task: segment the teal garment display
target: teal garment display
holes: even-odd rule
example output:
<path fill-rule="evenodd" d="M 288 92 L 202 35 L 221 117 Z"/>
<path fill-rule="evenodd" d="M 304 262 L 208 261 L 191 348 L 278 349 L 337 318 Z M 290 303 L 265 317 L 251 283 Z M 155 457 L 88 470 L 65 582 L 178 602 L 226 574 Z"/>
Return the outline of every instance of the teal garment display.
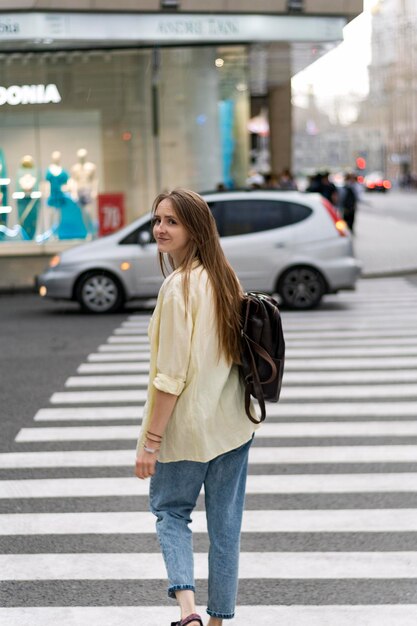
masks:
<path fill-rule="evenodd" d="M 3 151 L 0 147 L 0 208 L 8 206 L 8 182 L 6 185 L 3 181 L 7 179 L 7 169 L 5 156 Z M 7 213 L 0 212 L 0 224 L 6 224 L 7 220 Z"/>
<path fill-rule="evenodd" d="M 20 225 L 16 225 L 10 228 L 0 223 L 0 241 L 25 241 L 29 239 L 27 235 Z"/>
<path fill-rule="evenodd" d="M 222 159 L 222 176 L 224 185 L 230 189 L 234 187 L 234 180 L 232 174 L 232 167 L 234 158 L 236 142 L 234 136 L 235 106 L 234 100 L 230 99 L 218 102 L 219 119 Z"/>
<path fill-rule="evenodd" d="M 39 174 L 37 169 L 33 167 L 22 167 L 18 169 L 17 178 L 16 191 L 24 194 L 22 198 L 17 198 L 17 203 L 18 223 L 26 233 L 29 239 L 34 239 L 36 231 L 38 217 L 40 206 L 40 200 L 38 195 L 39 191 Z"/>
<path fill-rule="evenodd" d="M 68 182 L 69 176 L 68 172 L 63 168 L 59 174 L 55 174 L 48 168 L 45 178 L 50 184 L 50 195 L 47 201 L 48 206 L 55 208 L 59 213 L 59 222 L 54 228 L 54 234 L 60 239 L 85 239 L 87 235 L 87 229 L 83 217 L 83 213 L 81 207 L 73 200 L 69 194 L 62 191 L 62 186 Z"/>

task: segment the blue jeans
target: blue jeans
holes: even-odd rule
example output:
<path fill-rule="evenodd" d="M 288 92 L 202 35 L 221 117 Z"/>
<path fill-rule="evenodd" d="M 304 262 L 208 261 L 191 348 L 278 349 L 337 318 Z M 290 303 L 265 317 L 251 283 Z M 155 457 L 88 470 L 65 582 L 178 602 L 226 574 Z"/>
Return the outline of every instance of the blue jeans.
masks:
<path fill-rule="evenodd" d="M 210 544 L 209 551 L 208 605 L 207 613 L 212 616 L 229 620 L 234 617 L 238 580 L 238 566 L 240 546 L 240 534 L 245 495 L 245 491 L 249 450 L 252 440 L 205 463 L 189 461 L 157 463 L 156 472 L 151 479 L 150 492 L 150 509 L 157 518 L 156 528 L 169 579 L 168 596 L 174 599 L 176 590 L 195 590 L 193 559 L 192 534 L 189 527 L 192 513 L 202 486 L 204 484 L 207 524 Z"/>

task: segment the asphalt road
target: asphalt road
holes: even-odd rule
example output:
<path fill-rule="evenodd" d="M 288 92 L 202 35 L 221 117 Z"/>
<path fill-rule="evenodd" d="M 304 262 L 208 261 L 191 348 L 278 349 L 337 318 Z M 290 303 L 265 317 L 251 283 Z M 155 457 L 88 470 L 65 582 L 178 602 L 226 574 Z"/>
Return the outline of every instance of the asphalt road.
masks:
<path fill-rule="evenodd" d="M 284 314 L 288 354 L 283 400 L 273 408 L 264 433 L 255 440 L 249 478 L 254 488 L 247 496 L 246 509 L 261 528 L 242 535 L 242 550 L 250 561 L 239 586 L 240 626 L 299 623 L 299 604 L 322 611 L 322 623 L 342 624 L 340 609 L 351 622 L 382 626 L 407 626 L 417 606 L 415 563 L 417 551 L 417 459 L 416 398 L 417 329 L 414 316 L 417 293 L 416 275 L 398 278 L 360 280 L 357 290 L 326 298 L 317 312 Z M 150 313 L 133 303 L 121 314 L 100 317 L 82 314 L 76 304 L 42 301 L 35 293 L 0 296 L 0 345 L 1 365 L 0 454 L 11 452 L 13 467 L 3 455 L 0 476 L 1 499 L 0 572 L 7 572 L 0 584 L 0 605 L 17 611 L 6 616 L 0 607 L 0 622 L 21 626 L 24 608 L 38 607 L 42 613 L 30 616 L 30 624 L 48 626 L 62 621 L 58 614 L 47 612 L 50 607 L 63 607 L 62 619 L 68 619 L 67 607 L 77 607 L 78 623 L 117 624 L 110 620 L 111 609 L 120 609 L 120 620 L 129 623 L 127 608 L 137 608 L 136 622 L 148 626 L 159 624 L 146 609 L 171 617 L 165 594 L 164 572 L 153 570 L 150 579 L 136 580 L 129 569 L 145 557 L 159 553 L 155 533 L 140 527 L 139 514 L 147 510 L 147 496 L 139 493 L 136 479 L 128 494 L 118 493 L 119 483 L 132 479 L 133 434 L 114 440 L 104 431 L 109 427 L 137 429 L 136 413 L 128 419 L 34 422 L 36 411 L 51 407 L 50 398 L 56 392 L 72 393 L 65 383 L 99 346 L 122 337 L 115 329 L 125 332 L 138 321 L 136 315 L 148 317 Z M 121 384 L 109 381 L 104 388 L 91 381 L 90 391 L 97 396 L 92 405 L 78 399 L 73 408 L 114 405 L 115 412 L 140 403 L 121 394 L 138 394 L 136 382 Z M 378 215 L 364 209 L 356 238 L 361 237 L 368 264 L 374 257 L 371 246 L 385 259 L 372 231 L 383 220 L 381 234 L 388 239 L 393 218 L 385 208 Z M 109 450 L 123 459 L 118 465 L 81 464 L 86 459 Z M 98 513 L 113 528 L 105 533 L 81 529 Z M 103 480 L 108 491 L 105 495 L 84 491 L 91 482 Z M 281 569 L 279 553 L 287 564 L 301 562 L 300 571 L 291 576 Z M 195 547 L 201 553 L 208 549 L 207 535 L 196 532 Z M 104 609 L 92 623 L 82 609 L 86 606 Z M 53 467 L 36 463 L 55 451 L 60 455 Z M 66 426 L 75 426 L 81 436 L 79 440 L 66 439 Z M 35 439 L 49 425 L 59 439 Z M 23 427 L 35 438 L 17 443 L 14 438 Z M 102 391 L 112 389 L 123 399 L 103 401 Z M 73 453 L 79 454 L 80 466 L 60 464 Z M 74 528 L 59 530 L 67 515 L 74 515 Z M 251 568 L 263 563 L 265 574 L 251 578 Z M 197 598 L 203 604 L 207 582 L 201 579 Z M 34 494 L 22 495 L 28 478 L 33 479 Z M 352 572 L 340 574 L 332 554 Z M 88 579 L 76 568 L 85 556 Z M 129 512 L 138 517 L 137 526 L 126 526 Z M 410 229 L 406 220 L 394 220 L 398 229 Z M 92 424 L 101 435 L 91 439 L 87 431 Z M 53 489 L 60 486 L 74 491 L 69 497 Z M 390 616 L 388 608 L 401 610 L 406 617 Z M 27 523 L 26 532 L 13 529 L 15 523 Z M 50 579 L 46 581 L 43 569 L 50 562 Z M 295 612 L 279 618 L 285 605 Z M 411 262 L 414 253 L 411 248 L 403 251 Z M 262 605 L 268 605 L 272 612 L 269 620 Z M 387 491 L 385 480 L 397 485 Z M 78 381 L 80 397 L 86 388 Z M 126 378 L 131 360 L 125 359 Z M 124 323 L 133 312 L 134 320 Z"/>
<path fill-rule="evenodd" d="M 363 276 L 373 277 L 417 272 L 417 193 L 394 190 L 385 194 L 377 193 L 367 193 L 363 195 L 357 209 L 357 214 L 355 227 L 354 246 L 355 254 L 363 262 Z"/>
<path fill-rule="evenodd" d="M 380 216 L 390 217 L 408 224 L 413 224 L 417 223 L 417 190 L 403 190 L 395 188 L 386 193 L 374 192 L 363 193 L 360 205 L 364 212 L 368 212 Z"/>
<path fill-rule="evenodd" d="M 401 608 L 408 618 L 417 605 L 415 570 L 417 543 L 417 430 L 415 426 L 417 339 L 414 317 L 417 287 L 412 279 L 361 280 L 357 292 L 328 297 L 317 312 L 284 313 L 284 328 L 287 334 L 287 377 L 280 403 L 270 408 L 270 416 L 252 448 L 246 509 L 255 526 L 242 534 L 242 571 L 239 595 L 240 626 L 269 624 L 263 604 L 273 608 L 276 623 L 297 624 L 297 606 L 307 605 L 328 614 L 327 623 L 340 624 L 340 611 L 374 605 L 379 622 L 360 614 L 354 621 L 375 626 L 404 626 L 410 623 L 380 612 L 386 604 Z M 49 607 L 75 607 L 80 617 L 72 625 L 90 623 L 85 607 L 103 608 L 93 624 L 123 623 L 110 620 L 110 609 L 121 609 L 120 620 L 129 621 L 127 610 L 135 606 L 136 624 L 156 626 L 161 611 L 174 618 L 165 595 L 166 582 L 155 535 L 144 518 L 148 503 L 140 482 L 133 478 L 132 460 L 138 420 L 141 389 L 134 379 L 129 382 L 127 351 L 115 361 L 125 367 L 124 383 L 112 381 L 110 371 L 104 388 L 93 378 L 86 388 L 81 374 L 74 389 L 64 385 L 92 352 L 113 366 L 112 350 L 136 341 L 145 332 L 136 315 L 125 314 L 97 318 L 79 313 L 77 306 L 45 302 L 32 295 L 2 297 L 1 306 L 2 389 L 8 394 L 2 400 L 0 468 L 1 507 L 0 524 L 0 607 L 10 607 L 14 621 L 4 623 L 22 626 L 24 608 L 37 607 L 42 611 L 34 624 L 48 626 L 58 620 Z M 36 411 L 61 406 L 90 411 L 90 421 L 33 422 Z M 102 421 L 95 414 L 95 407 L 113 407 L 118 419 Z M 200 554 L 208 550 L 207 534 L 197 531 L 194 546 Z M 197 600 L 204 603 L 207 583 L 200 574 Z M 129 434 L 113 439 L 106 428 L 129 428 Z M 283 606 L 291 607 L 296 617 L 278 620 Z M 146 557 L 154 564 L 144 579 L 141 568 Z M 13 440 L 23 426 L 29 438 L 18 443 Z M 130 406 L 136 415 L 122 420 L 119 413 Z M 58 391 L 62 400 L 53 406 L 49 397 Z M 95 529 L 96 513 L 108 530 Z M 67 425 L 82 438 L 67 438 Z M 109 464 L 98 461 L 110 450 Z M 97 486 L 107 489 L 103 496 L 96 493 Z M 86 401 L 87 389 L 96 399 Z M 118 394 L 104 400 L 103 392 Z M 90 425 L 100 438 L 91 437 Z M 395 485 L 387 491 L 385 480 Z M 145 609 L 154 607 L 153 618 Z"/>
<path fill-rule="evenodd" d="M 63 389 L 65 381 L 97 346 L 106 340 L 113 329 L 126 317 L 126 313 L 107 316 L 93 316 L 82 313 L 77 304 L 43 300 L 35 294 L 14 294 L 12 295 L 0 295 L 0 365 L 1 379 L 0 426 L 1 430 L 0 451 L 6 451 L 13 447 L 14 436 L 24 424 L 32 420 L 37 409 L 47 405 L 50 396 L 53 391 Z M 141 308 L 130 304 L 130 312 Z"/>
<path fill-rule="evenodd" d="M 14 436 L 25 421 L 31 420 L 37 409 L 46 405 L 52 391 L 62 389 L 67 378 L 95 347 L 102 343 L 127 314 L 136 311 L 146 313 L 150 309 L 142 309 L 139 302 L 129 303 L 126 313 L 108 316 L 92 316 L 82 313 L 77 304 L 44 300 L 33 294 L 21 294 L 0 294 L 0 362 L 1 384 L 0 423 L 2 434 L 0 441 L 0 450 L 6 450 L 13 444 Z M 417 281 L 417 192 L 393 190 L 386 194 L 364 194 L 358 207 L 357 226 L 354 243 L 355 251 L 363 264 L 364 274 L 370 276 L 401 275 L 403 269 L 409 272 L 415 268 L 415 274 L 408 275 L 408 280 Z"/>

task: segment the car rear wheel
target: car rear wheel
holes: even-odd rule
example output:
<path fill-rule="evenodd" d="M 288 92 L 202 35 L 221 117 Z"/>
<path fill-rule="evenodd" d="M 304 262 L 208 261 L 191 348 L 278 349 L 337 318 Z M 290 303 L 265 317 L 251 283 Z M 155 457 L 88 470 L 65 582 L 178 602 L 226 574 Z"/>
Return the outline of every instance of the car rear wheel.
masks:
<path fill-rule="evenodd" d="M 279 281 L 278 288 L 278 292 L 285 306 L 292 309 L 310 309 L 318 306 L 325 291 L 325 283 L 323 277 L 317 270 L 307 267 L 298 267 L 287 270 L 283 275 Z"/>
<path fill-rule="evenodd" d="M 101 314 L 114 312 L 118 310 L 122 307 L 124 300 L 124 296 L 122 288 L 120 284 L 116 278 L 110 274 L 97 271 L 89 273 L 80 280 L 76 292 L 76 297 L 83 310 L 93 313 L 97 313 Z"/>

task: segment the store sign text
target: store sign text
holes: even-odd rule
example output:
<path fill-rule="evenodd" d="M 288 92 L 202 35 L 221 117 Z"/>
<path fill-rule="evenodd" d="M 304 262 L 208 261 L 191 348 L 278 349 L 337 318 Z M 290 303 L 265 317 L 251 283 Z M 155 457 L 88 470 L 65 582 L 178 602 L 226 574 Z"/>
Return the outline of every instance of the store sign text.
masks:
<path fill-rule="evenodd" d="M 1 20 L 0 23 L 0 34 L 15 34 L 20 32 L 20 28 L 19 23 L 10 21 L 10 20 L 4 21 L 6 20 Z"/>
<path fill-rule="evenodd" d="M 36 85 L 23 85 L 21 86 L 13 85 L 9 87 L 0 86 L 0 106 L 5 104 L 14 105 L 39 104 L 59 103 L 61 100 L 61 96 L 56 85 L 52 84 L 46 85 L 42 84 Z"/>
<path fill-rule="evenodd" d="M 239 26 L 236 20 L 230 19 L 224 19 L 210 18 L 206 20 L 196 19 L 190 18 L 181 20 L 169 21 L 168 20 L 160 21 L 158 25 L 158 31 L 163 34 L 184 35 L 190 34 L 193 35 L 218 35 L 239 34 Z"/>

